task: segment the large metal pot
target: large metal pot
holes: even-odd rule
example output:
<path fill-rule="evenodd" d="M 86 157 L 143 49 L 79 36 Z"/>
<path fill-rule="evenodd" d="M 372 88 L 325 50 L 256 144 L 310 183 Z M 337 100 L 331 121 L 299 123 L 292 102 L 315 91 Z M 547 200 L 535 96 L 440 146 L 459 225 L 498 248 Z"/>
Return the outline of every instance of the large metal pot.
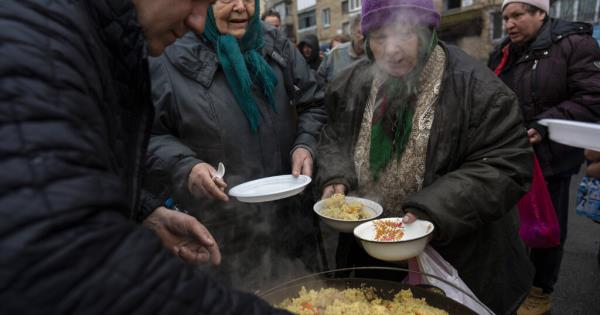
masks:
<path fill-rule="evenodd" d="M 415 298 L 425 298 L 428 304 L 446 311 L 450 314 L 455 315 L 474 315 L 478 314 L 465 306 L 445 296 L 442 290 L 428 285 L 412 285 L 397 281 L 371 278 L 355 277 L 354 272 L 358 270 L 373 269 L 379 272 L 384 271 L 390 271 L 390 279 L 401 280 L 413 271 L 399 268 L 368 268 L 358 268 L 340 269 L 322 273 L 307 276 L 293 280 L 276 287 L 263 292 L 258 292 L 258 295 L 273 305 L 278 305 L 287 298 L 297 297 L 300 290 L 303 286 L 308 289 L 333 288 L 340 289 L 369 287 L 373 287 L 381 298 L 392 300 L 396 293 L 403 289 L 410 289 Z M 398 277 L 397 274 L 403 274 L 402 278 Z"/>

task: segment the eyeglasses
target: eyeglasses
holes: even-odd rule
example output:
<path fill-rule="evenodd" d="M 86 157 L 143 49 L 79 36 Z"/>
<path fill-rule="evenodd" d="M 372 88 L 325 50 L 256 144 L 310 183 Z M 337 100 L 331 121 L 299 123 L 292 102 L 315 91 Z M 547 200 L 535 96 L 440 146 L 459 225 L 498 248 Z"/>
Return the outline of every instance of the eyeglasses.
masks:
<path fill-rule="evenodd" d="M 239 1 L 241 1 L 246 4 L 252 4 L 256 1 L 254 0 L 217 0 L 217 2 L 220 2 L 224 4 L 230 4 Z"/>

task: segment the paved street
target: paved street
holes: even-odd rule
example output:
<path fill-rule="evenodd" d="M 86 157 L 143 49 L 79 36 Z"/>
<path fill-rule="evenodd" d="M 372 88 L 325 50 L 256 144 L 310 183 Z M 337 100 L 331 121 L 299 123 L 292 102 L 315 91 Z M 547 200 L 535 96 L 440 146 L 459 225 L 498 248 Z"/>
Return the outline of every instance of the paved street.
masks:
<path fill-rule="evenodd" d="M 600 224 L 593 223 L 591 220 L 575 215 L 575 195 L 573 195 L 572 208 L 569 214 L 569 228 L 561 270 L 555 291 L 552 311 L 552 315 L 567 315 L 586 314 L 595 315 L 600 314 L 600 266 L 597 260 L 597 256 L 600 239 Z M 581 175 L 571 181 L 571 191 L 575 192 L 580 181 Z"/>

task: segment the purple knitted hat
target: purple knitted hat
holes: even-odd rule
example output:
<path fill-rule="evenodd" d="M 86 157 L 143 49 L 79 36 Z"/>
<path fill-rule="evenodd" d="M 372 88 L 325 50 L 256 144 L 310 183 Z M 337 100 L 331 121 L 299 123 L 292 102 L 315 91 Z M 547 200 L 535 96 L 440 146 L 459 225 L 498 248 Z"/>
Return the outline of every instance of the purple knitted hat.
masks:
<path fill-rule="evenodd" d="M 435 8 L 432 0 L 363 0 L 361 14 L 361 32 L 366 35 L 373 30 L 381 27 L 390 23 L 394 23 L 396 18 L 400 15 L 404 15 L 412 17 L 416 19 L 416 23 L 430 27 L 435 28 L 439 27 L 440 15 Z"/>

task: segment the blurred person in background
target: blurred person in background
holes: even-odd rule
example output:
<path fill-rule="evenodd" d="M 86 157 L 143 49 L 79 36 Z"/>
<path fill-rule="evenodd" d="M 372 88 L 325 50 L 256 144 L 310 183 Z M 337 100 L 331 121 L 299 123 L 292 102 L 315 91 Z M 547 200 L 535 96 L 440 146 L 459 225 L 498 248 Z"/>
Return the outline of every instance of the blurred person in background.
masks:
<path fill-rule="evenodd" d="M 5 174 L 0 177 L 1 196 L 0 253 L 0 312 L 4 314 L 254 314 L 279 313 L 263 301 L 247 293 L 231 291 L 167 251 L 165 246 L 182 259 L 195 262 L 210 260 L 214 265 L 220 262 L 218 246 L 204 226 L 191 216 L 161 207 L 161 202 L 141 189 L 146 148 L 153 116 L 148 68 L 148 55 L 156 56 L 189 29 L 202 33 L 209 0 L 147 0 L 43 1 L 0 1 L 0 136 L 2 140 L 0 165 Z"/>
<path fill-rule="evenodd" d="M 361 30 L 365 38 L 366 57 L 342 71 L 329 84 L 325 100 L 329 121 L 322 133 L 318 150 L 316 182 L 325 199 L 335 193 L 352 194 L 379 202 L 385 208 L 382 217 L 400 216 L 407 225 L 418 219 L 428 220 L 436 226 L 430 245 L 450 263 L 477 297 L 497 314 L 512 314 L 528 294 L 534 272 L 518 232 L 518 215 L 516 203 L 527 190 L 530 182 L 533 158 L 515 94 L 483 65 L 462 51 L 438 41 L 436 31 L 441 18 L 431 0 L 363 0 Z M 336 260 L 337 268 L 379 264 L 359 246 L 352 235 L 344 239 L 341 233 Z"/>
<path fill-rule="evenodd" d="M 152 90 L 156 113 L 149 149 L 149 164 L 148 189 L 165 198 L 172 196 L 177 205 L 197 217 L 212 233 L 221 250 L 222 262 L 213 272 L 218 278 L 229 285 L 248 290 L 266 289 L 276 282 L 320 270 L 316 236 L 318 226 L 310 208 L 302 208 L 302 196 L 264 203 L 243 203 L 228 197 L 225 190 L 244 182 L 271 176 L 287 174 L 312 176 L 314 153 L 326 115 L 323 105 L 323 88 L 298 51 L 282 32 L 259 21 L 259 0 L 217 0 L 209 10 L 204 34 L 189 33 L 166 50 L 162 57 L 151 60 Z M 223 162 L 227 170 L 224 178 L 215 177 L 217 164 Z"/>
<path fill-rule="evenodd" d="M 281 18 L 279 12 L 278 12 L 274 10 L 270 9 L 266 11 L 261 15 L 261 20 L 266 23 L 271 25 L 277 29 L 280 29 L 281 25 Z"/>
<path fill-rule="evenodd" d="M 364 56 L 364 37 L 362 34 L 360 27 L 361 17 L 359 13 L 350 18 L 350 34 L 351 38 L 350 42 L 341 44 L 330 51 L 325 57 L 318 70 L 319 75 L 324 78 L 327 82 L 332 80 L 336 74 L 360 58 Z"/>
<path fill-rule="evenodd" d="M 321 57 L 320 50 L 319 41 L 316 35 L 312 34 L 308 34 L 302 38 L 302 39 L 298 44 L 298 48 L 306 61 L 310 68 L 316 71 L 321 63 Z"/>
<path fill-rule="evenodd" d="M 582 150 L 557 143 L 550 140 L 547 135 L 547 128 L 536 122 L 541 119 L 550 118 L 583 121 L 600 121 L 600 50 L 596 41 L 592 36 L 592 26 L 586 23 L 564 21 L 548 17 L 549 0 L 505 0 L 502 5 L 502 12 L 504 24 L 509 36 L 490 55 L 489 66 L 517 95 L 527 129 L 529 140 L 540 163 L 557 216 L 560 228 L 560 247 L 531 249 L 530 257 L 536 269 L 533 287 L 530 295 L 519 310 L 518 314 L 543 314 L 549 311 L 551 307 L 550 295 L 558 278 L 563 252 L 563 247 L 566 240 L 571 176 L 578 172 L 583 162 Z"/>
<path fill-rule="evenodd" d="M 351 40 L 349 36 L 345 34 L 337 34 L 339 35 L 335 35 L 330 41 L 329 46 L 329 51 L 333 50 L 335 48 L 339 45 L 343 43 L 349 42 Z"/>

